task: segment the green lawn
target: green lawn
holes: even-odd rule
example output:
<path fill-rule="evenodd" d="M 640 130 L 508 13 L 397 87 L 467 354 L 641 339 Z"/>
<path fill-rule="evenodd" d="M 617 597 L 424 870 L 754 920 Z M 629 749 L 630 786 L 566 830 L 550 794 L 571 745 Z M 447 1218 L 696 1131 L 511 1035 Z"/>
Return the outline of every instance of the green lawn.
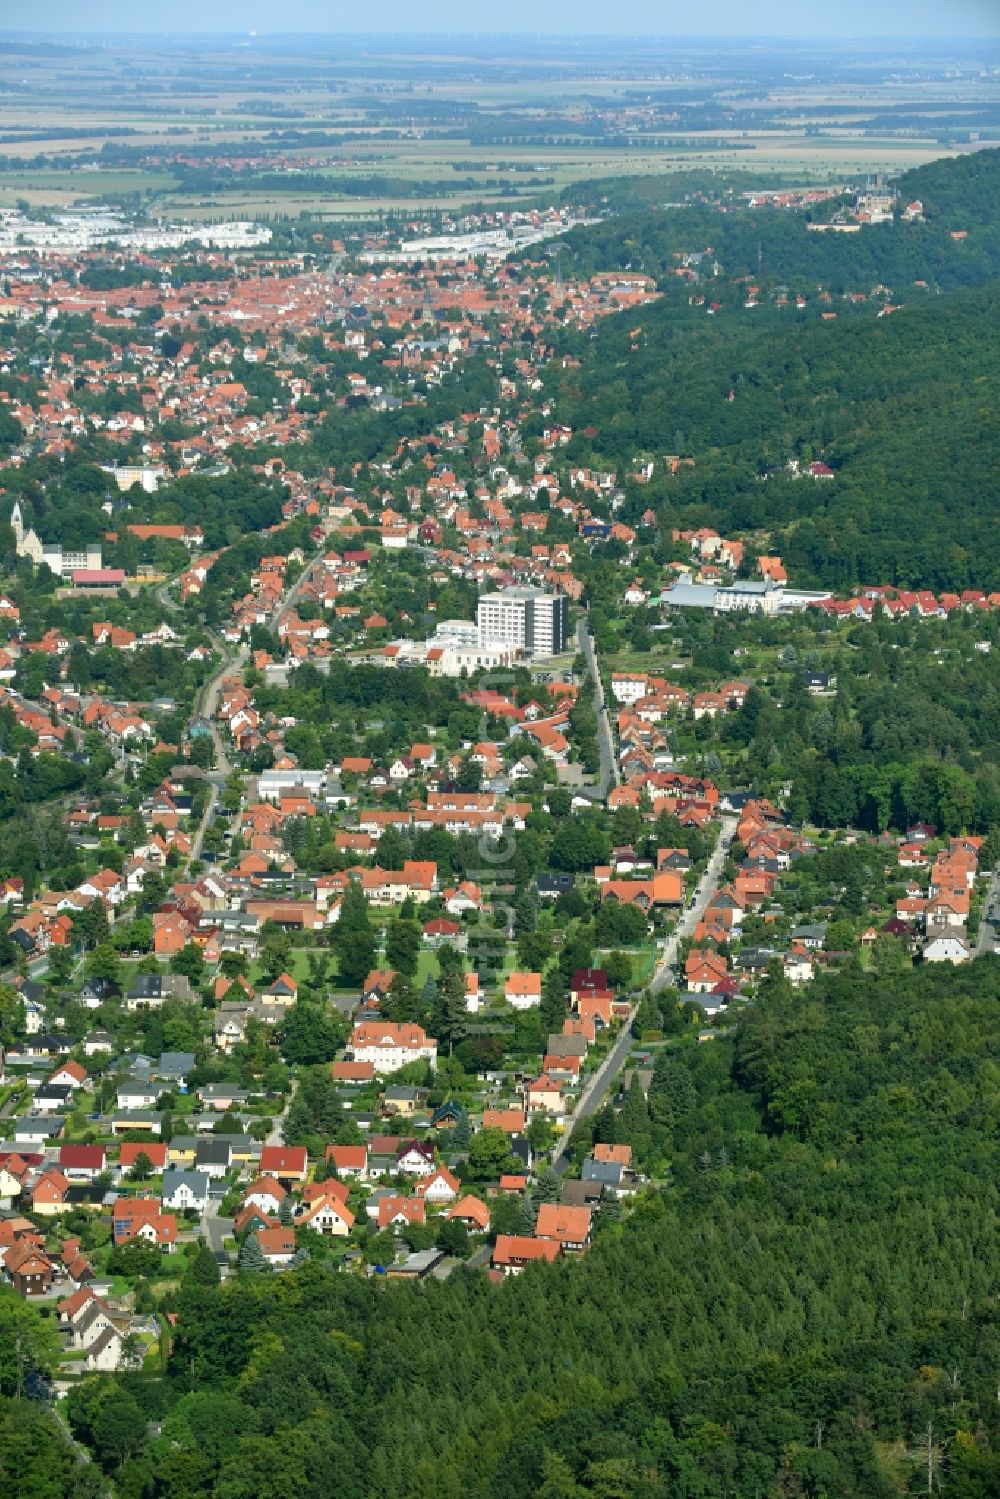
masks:
<path fill-rule="evenodd" d="M 657 948 L 652 943 L 638 948 L 628 948 L 622 949 L 631 960 L 633 972 L 631 981 L 633 986 L 641 986 L 652 976 L 658 954 Z M 601 966 L 609 956 L 609 950 L 597 952 L 595 959 L 595 966 Z"/>
<path fill-rule="evenodd" d="M 429 975 L 437 981 L 440 971 L 438 957 L 435 951 L 422 949 L 418 956 L 416 974 L 414 980 L 415 988 L 419 991 Z"/>

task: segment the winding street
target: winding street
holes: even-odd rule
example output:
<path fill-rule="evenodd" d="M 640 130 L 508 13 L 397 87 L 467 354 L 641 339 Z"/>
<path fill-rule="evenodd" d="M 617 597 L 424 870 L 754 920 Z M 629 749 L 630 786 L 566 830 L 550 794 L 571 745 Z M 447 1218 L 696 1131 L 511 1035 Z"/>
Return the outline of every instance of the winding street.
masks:
<path fill-rule="evenodd" d="M 211 634 L 215 649 L 222 651 L 222 659 L 216 671 L 201 687 L 195 703 L 195 714 L 206 721 L 212 738 L 215 754 L 215 770 L 209 773 L 210 793 L 203 815 L 192 841 L 191 860 L 200 858 L 205 837 L 218 804 L 220 792 L 233 768 L 216 716 L 223 679 L 235 673 L 241 673 L 249 656 L 249 646 L 243 643 L 236 651 L 228 649 L 219 637 Z M 311 575 L 316 559 L 312 560 L 278 603 L 268 622 L 269 628 L 276 633 Z"/>

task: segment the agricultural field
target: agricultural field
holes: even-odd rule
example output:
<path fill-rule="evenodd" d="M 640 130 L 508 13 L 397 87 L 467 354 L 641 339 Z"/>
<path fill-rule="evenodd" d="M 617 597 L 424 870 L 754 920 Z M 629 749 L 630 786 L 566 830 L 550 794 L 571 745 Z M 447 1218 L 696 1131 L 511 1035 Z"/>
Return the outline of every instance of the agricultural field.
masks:
<path fill-rule="evenodd" d="M 83 41 L 72 49 L 19 37 L 1 41 L 13 81 L 0 98 L 0 208 L 115 204 L 183 218 L 311 217 L 371 221 L 388 212 L 459 211 L 474 204 L 501 208 L 574 197 L 585 184 L 608 177 L 753 171 L 755 178 L 798 187 L 911 169 L 947 153 L 1000 137 L 1000 106 L 994 79 L 942 57 L 908 75 L 870 58 L 833 67 L 804 48 L 761 78 L 758 57 L 737 46 L 614 48 L 611 56 L 586 43 L 569 55 L 550 42 L 506 56 L 440 43 L 416 60 L 390 39 L 363 48 L 326 39 L 277 40 L 223 38 L 197 54 L 171 40 Z"/>

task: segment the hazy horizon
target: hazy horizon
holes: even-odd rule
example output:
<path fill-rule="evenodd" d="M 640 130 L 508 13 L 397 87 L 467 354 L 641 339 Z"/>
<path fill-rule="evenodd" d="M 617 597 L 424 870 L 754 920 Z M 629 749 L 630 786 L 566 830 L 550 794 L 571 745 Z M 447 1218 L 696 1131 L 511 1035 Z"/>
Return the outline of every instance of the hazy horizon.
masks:
<path fill-rule="evenodd" d="M 548 0 L 542 7 L 527 0 L 514 0 L 502 11 L 502 28 L 495 9 L 447 0 L 429 0 L 420 8 L 418 23 L 412 7 L 401 0 L 388 0 L 376 11 L 333 10 L 324 0 L 287 0 L 280 8 L 264 0 L 173 0 L 168 23 L 151 24 L 137 14 L 133 0 L 44 0 L 32 13 L 31 24 L 3 28 L 4 34 L 110 34 L 165 36 L 180 34 L 229 35 L 256 32 L 261 40 L 293 34 L 406 36 L 437 35 L 652 36 L 666 39 L 721 38 L 757 42 L 842 40 L 904 43 L 933 40 L 960 42 L 1000 37 L 1000 5 L 997 0 L 954 0 L 947 6 L 936 0 L 886 0 L 874 7 L 869 0 L 841 0 L 833 12 L 808 13 L 799 0 L 763 0 L 753 9 L 750 32 L 746 0 L 717 0 L 709 10 L 659 0 L 641 0 L 629 9 L 628 26 L 608 29 L 615 14 L 593 0 Z"/>

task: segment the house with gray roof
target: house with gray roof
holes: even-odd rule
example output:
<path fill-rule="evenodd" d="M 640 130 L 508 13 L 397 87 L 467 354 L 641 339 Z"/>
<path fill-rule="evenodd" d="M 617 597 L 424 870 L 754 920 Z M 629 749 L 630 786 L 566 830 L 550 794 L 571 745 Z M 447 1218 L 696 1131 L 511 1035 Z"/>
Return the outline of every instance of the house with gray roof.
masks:
<path fill-rule="evenodd" d="M 202 1213 L 207 1206 L 209 1191 L 209 1176 L 204 1171 L 189 1171 L 170 1168 L 163 1173 L 161 1192 L 161 1202 L 164 1207 L 173 1210 L 193 1209 Z"/>

